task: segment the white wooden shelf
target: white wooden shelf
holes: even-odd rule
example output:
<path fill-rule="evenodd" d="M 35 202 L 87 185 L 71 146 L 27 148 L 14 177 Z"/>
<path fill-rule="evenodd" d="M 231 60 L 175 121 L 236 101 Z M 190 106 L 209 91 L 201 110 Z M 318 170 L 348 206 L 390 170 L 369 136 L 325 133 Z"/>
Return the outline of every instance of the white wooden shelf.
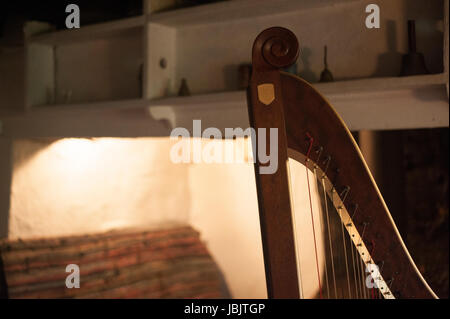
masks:
<path fill-rule="evenodd" d="M 27 38 L 28 43 L 36 43 L 55 46 L 65 44 L 72 43 L 78 41 L 86 41 L 98 38 L 117 34 L 125 30 L 136 28 L 143 28 L 145 24 L 145 17 L 141 15 L 138 16 L 122 19 L 101 23 L 84 26 L 78 29 L 70 29 L 51 32 L 41 33 Z"/>
<path fill-rule="evenodd" d="M 28 112 L 0 115 L 1 129 L 0 136 L 17 138 L 30 137 L 93 137 L 105 136 L 126 137 L 149 136 L 168 136 L 174 127 L 184 127 L 190 130 L 194 119 L 201 119 L 203 128 L 216 127 L 220 129 L 240 127 L 245 128 L 249 126 L 246 96 L 244 91 L 228 92 L 151 100 L 147 99 L 139 99 L 110 102 L 64 105 L 38 108 Z M 349 81 L 313 84 L 313 86 L 327 98 L 344 120 L 351 130 L 376 130 L 422 128 L 449 127 L 449 106 L 445 83 L 447 78 L 443 74 L 394 78 L 361 79 Z"/>
<path fill-rule="evenodd" d="M 446 88 L 446 81 L 448 77 L 443 74 L 403 77 L 396 77 L 365 79 L 326 83 L 312 84 L 331 104 L 335 108 L 349 128 L 354 131 L 363 130 L 384 130 L 445 127 L 449 127 L 449 103 Z M 192 128 L 192 119 L 201 119 L 204 127 L 213 126 L 222 129 L 226 127 L 249 127 L 248 119 L 246 95 L 244 91 L 210 94 L 188 97 L 171 98 L 151 101 L 150 112 L 155 119 L 166 119 L 171 123 L 171 127 L 179 127 Z"/>
<path fill-rule="evenodd" d="M 448 75 L 444 73 L 439 74 L 419 75 L 415 76 L 397 77 L 369 78 L 323 83 L 315 83 L 314 85 L 318 90 L 324 94 L 331 94 L 335 93 L 342 94 L 349 94 L 358 92 L 377 91 L 384 91 L 406 89 L 422 88 L 435 85 L 445 85 L 448 80 Z"/>
<path fill-rule="evenodd" d="M 347 79 L 395 76 L 400 73 L 402 54 L 407 53 L 407 20 L 417 16 L 426 17 L 425 25 L 416 29 L 418 48 L 424 55 L 428 67 L 432 73 L 442 72 L 442 63 L 437 52 L 442 53 L 442 31 L 436 29 L 437 21 L 443 19 L 442 2 L 438 1 L 429 4 L 419 0 L 412 0 L 407 13 L 399 1 L 381 0 L 377 2 L 383 13 L 381 17 L 381 28 L 376 30 L 367 28 L 364 21 L 367 0 L 276 0 L 242 0 L 222 2 L 165 12 L 149 14 L 146 32 L 147 45 L 146 50 L 147 59 L 144 86 L 144 98 L 161 98 L 176 94 L 183 78 L 187 79 L 188 85 L 192 94 L 205 94 L 215 92 L 238 90 L 239 75 L 238 68 L 240 64 L 250 63 L 253 40 L 264 29 L 274 26 L 286 27 L 296 34 L 302 50 L 297 65 L 297 72 L 310 82 L 317 82 L 323 67 L 323 46 L 328 45 L 328 65 L 337 80 Z M 167 63 L 165 68 L 159 67 L 162 59 Z"/>
<path fill-rule="evenodd" d="M 237 21 L 239 20 L 293 12 L 312 9 L 327 6 L 333 6 L 362 0 L 279 0 L 275 1 L 271 0 L 242 0 L 238 1 L 225 1 L 204 5 L 157 13 L 151 15 L 149 21 L 171 27 L 183 27 Z"/>
<path fill-rule="evenodd" d="M 420 0 L 411 0 L 411 6 L 406 15 L 404 5 L 388 0 L 377 1 L 384 13 L 381 17 L 382 29 L 369 31 L 364 24 L 366 0 L 251 0 L 229 1 L 158 13 L 151 12 L 151 2 L 147 0 L 143 15 L 74 29 L 36 35 L 27 38 L 26 85 L 26 112 L 1 116 L 3 136 L 19 137 L 60 136 L 149 136 L 168 133 L 168 128 L 175 126 L 191 126 L 194 118 L 204 119 L 204 125 L 220 127 L 248 126 L 245 96 L 244 92 L 238 92 L 238 65 L 251 61 L 251 46 L 256 35 L 267 27 L 278 25 L 291 29 L 299 38 L 302 54 L 296 70 L 302 75 L 305 71 L 318 77 L 323 67 L 323 46 L 328 44 L 329 66 L 336 79 L 359 79 L 313 84 L 339 112 L 352 130 L 367 129 L 392 129 L 448 126 L 448 98 L 445 87 L 448 83 L 448 67 L 444 57 L 444 73 L 409 77 L 378 77 L 397 74 L 402 53 L 406 53 L 406 21 L 411 15 L 425 17 L 430 20 L 426 36 L 417 31 L 418 40 L 432 38 L 422 49 L 431 72 L 443 72 L 440 57 L 443 41 L 448 56 L 448 31 L 444 29 L 444 41 L 441 31 L 435 28 L 439 20 L 449 18 L 442 14 L 442 0 L 427 4 Z M 169 98 L 177 94 L 182 77 L 186 79 L 193 96 L 185 98 Z M 395 34 L 396 49 L 388 45 Z M 167 122 L 160 126 L 159 118 Z"/>
<path fill-rule="evenodd" d="M 67 100 L 73 103 L 84 103 L 114 100 L 124 100 L 142 97 L 142 82 L 145 59 L 144 50 L 145 17 L 143 15 L 104 23 L 83 26 L 78 29 L 72 29 L 40 34 L 28 37 L 26 43 L 26 86 L 25 109 L 54 104 L 60 104 Z"/>
<path fill-rule="evenodd" d="M 28 111 L 0 116 L 1 137 L 20 138 L 51 137 L 55 138 L 70 137 L 126 137 L 149 136 L 169 136 L 170 128 L 165 121 L 155 121 L 148 112 L 149 101 L 140 99 L 121 101 L 65 105 L 37 108 Z"/>

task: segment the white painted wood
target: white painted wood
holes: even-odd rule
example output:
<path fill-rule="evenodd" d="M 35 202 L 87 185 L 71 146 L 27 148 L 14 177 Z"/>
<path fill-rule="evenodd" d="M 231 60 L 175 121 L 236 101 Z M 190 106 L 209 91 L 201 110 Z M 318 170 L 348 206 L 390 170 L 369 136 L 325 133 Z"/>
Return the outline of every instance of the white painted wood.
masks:
<path fill-rule="evenodd" d="M 103 37 L 89 41 L 67 43 L 55 47 L 56 88 L 56 104 L 67 103 L 79 103 L 100 101 L 133 99 L 141 97 L 141 69 L 143 61 L 143 27 L 124 30 L 119 34 L 114 34 L 107 37 Z M 70 91 L 70 99 L 66 96 Z"/>
<path fill-rule="evenodd" d="M 136 68 L 138 63 L 143 62 L 143 103 L 150 105 L 154 116 L 167 117 L 175 125 L 190 126 L 193 117 L 203 118 L 206 126 L 246 126 L 248 121 L 243 93 L 230 92 L 237 89 L 237 68 L 239 63 L 248 63 L 250 59 L 252 40 L 264 28 L 275 25 L 285 26 L 293 30 L 300 39 L 303 59 L 298 63 L 298 70 L 303 77 L 317 79 L 323 67 L 322 50 L 324 43 L 329 47 L 329 66 L 338 82 L 314 84 L 339 111 L 352 129 L 432 127 L 448 125 L 448 101 L 442 99 L 441 85 L 448 82 L 445 74 L 400 78 L 396 77 L 370 78 L 360 80 L 342 81 L 346 79 L 399 74 L 401 53 L 406 52 L 406 33 L 405 0 L 394 1 L 380 0 L 379 5 L 383 7 L 381 30 L 367 30 L 364 25 L 366 0 L 309 0 L 305 1 L 281 0 L 276 2 L 265 0 L 230 1 L 161 13 L 154 13 L 153 4 L 146 0 L 143 16 L 31 37 L 29 47 L 39 46 L 44 53 L 52 47 L 36 43 L 56 44 L 56 70 L 46 66 L 44 82 L 38 76 L 41 72 L 34 72 L 35 76 L 28 76 L 30 105 L 49 104 L 49 92 L 54 88 L 56 104 L 64 102 L 64 93 L 71 91 L 71 103 L 123 100 L 123 103 L 91 103 L 85 106 L 98 110 L 108 104 L 106 114 L 127 108 L 128 99 L 140 98 Z M 109 127 L 97 133 L 92 127 L 85 133 L 76 131 L 83 126 L 74 125 L 74 130 L 44 129 L 39 133 L 32 130 L 33 124 L 24 135 L 83 134 L 125 134 L 120 129 Z M 419 13 L 431 19 L 443 18 L 440 3 L 426 4 L 417 0 L 413 0 L 414 6 L 407 12 Z M 146 100 L 175 96 L 182 78 L 186 78 L 191 92 L 202 96 L 177 99 L 173 98 L 150 102 Z M 74 105 L 55 115 L 63 122 L 80 107 Z M 31 112 L 27 118 L 49 119 L 45 110 L 42 114 Z M 4 125 L 6 134 L 17 134 L 18 128 L 12 129 L 7 120 Z M 149 131 L 135 128 L 125 135 L 149 134 Z M 442 62 L 427 64 L 432 71 L 439 68 Z M 437 44 L 425 49 L 435 53 Z M 167 67 L 161 68 L 160 61 L 164 57 Z M 81 117 L 93 114 L 79 110 Z M 382 113 L 393 115 L 382 120 Z M 232 93 L 206 94 L 212 92 L 228 92 Z M 46 53 L 47 64 L 51 55 Z M 56 73 L 56 81 L 50 76 Z"/>
<path fill-rule="evenodd" d="M 175 53 L 175 73 L 170 82 L 180 84 L 181 78 L 185 77 L 192 94 L 200 94 L 238 90 L 238 64 L 250 62 L 253 40 L 263 29 L 274 26 L 287 27 L 297 35 L 302 51 L 297 64 L 297 72 L 306 80 L 312 83 L 317 83 L 323 67 L 323 46 L 328 45 L 328 64 L 336 80 L 396 76 L 400 73 L 402 54 L 407 53 L 407 18 L 404 11 L 407 6 L 409 14 L 426 17 L 425 22 L 417 26 L 418 49 L 424 54 L 428 68 L 433 73 L 442 72 L 442 60 L 435 56 L 442 56 L 441 51 L 442 31 L 436 28 L 436 23 L 443 15 L 440 1 L 430 3 L 416 0 L 380 0 L 379 4 L 382 8 L 381 29 L 367 29 L 364 22 L 366 1 L 278 1 L 274 2 L 242 0 L 225 2 L 185 9 L 153 14 L 149 17 L 150 25 L 165 25 L 173 27 L 176 34 Z M 155 74 L 149 86 L 162 80 Z M 160 45 L 153 45 L 156 38 L 150 37 L 151 45 L 161 51 Z M 174 23 L 185 19 L 193 19 L 188 23 Z M 266 17 L 260 10 L 270 12 Z M 251 10 L 255 9 L 256 15 L 252 15 Z"/>
<path fill-rule="evenodd" d="M 35 106 L 50 105 L 66 103 L 81 103 L 112 100 L 122 100 L 138 98 L 142 97 L 143 83 L 142 74 L 144 70 L 143 63 L 143 28 L 129 28 L 115 34 L 111 33 L 105 36 L 87 41 L 78 41 L 61 43 L 57 47 L 33 42 L 27 44 L 27 103 L 28 107 Z"/>
<path fill-rule="evenodd" d="M 91 25 L 83 26 L 78 29 L 73 29 L 29 35 L 26 42 L 27 50 L 26 68 L 27 76 L 27 90 L 26 103 L 27 107 L 68 103 L 73 103 L 140 98 L 143 92 L 144 52 L 144 28 L 146 16 L 142 15 L 135 17 Z"/>
<path fill-rule="evenodd" d="M 331 93 L 324 93 L 324 95 L 342 117 L 351 131 L 356 131 L 364 129 L 371 130 L 404 129 L 442 127 L 449 127 L 449 107 L 444 84 L 438 85 L 427 85 L 420 87 L 406 88 L 383 91 L 347 91 Z M 155 106 L 150 108 L 154 117 L 160 119 L 167 118 L 174 128 L 179 126 L 192 129 L 192 119 L 202 119 L 203 127 L 213 126 L 222 129 L 226 127 L 248 127 L 248 121 L 246 97 L 244 92 L 233 92 L 229 93 L 205 95 L 201 97 L 170 99 L 152 102 Z M 322 84 L 323 88 L 327 91 L 326 85 Z"/>
<path fill-rule="evenodd" d="M 124 101 L 45 107 L 24 114 L 20 113 L 14 115 L 6 114 L 0 117 L 3 125 L 3 136 L 14 137 L 85 136 L 168 136 L 173 127 L 184 127 L 191 131 L 193 119 L 201 119 L 203 128 L 212 126 L 220 129 L 241 127 L 246 129 L 249 125 L 246 96 L 244 91 L 201 95 L 186 97 L 177 97 L 155 100 L 140 99 Z M 334 83 L 325 83 L 315 86 L 332 104 L 352 131 L 363 130 L 403 129 L 445 127 L 449 127 L 449 106 L 443 77 L 439 75 L 427 76 L 400 77 L 398 83 L 391 78 L 350 81 L 344 84 Z M 386 89 L 385 84 L 392 82 L 390 89 Z"/>
<path fill-rule="evenodd" d="M 394 77 L 372 78 L 361 79 L 323 83 L 314 83 L 313 86 L 323 94 L 331 94 L 335 93 L 340 94 L 344 94 L 360 92 L 374 91 L 378 92 L 383 91 L 405 89 L 409 89 L 422 88 L 434 85 L 441 85 L 446 83 L 447 79 L 446 74 L 443 73 L 439 74 L 421 75 L 402 77 Z"/>
<path fill-rule="evenodd" d="M 364 92 L 352 94 L 340 95 L 327 95 L 328 99 L 342 117 L 352 131 L 365 130 L 377 130 L 410 129 L 441 127 L 449 127 L 449 106 L 444 85 L 415 89 L 406 89 L 381 92 Z"/>
<path fill-rule="evenodd" d="M 122 31 L 129 29 L 142 28 L 145 22 L 145 16 L 139 16 L 116 20 L 108 22 L 82 26 L 78 29 L 70 29 L 53 32 L 43 33 L 32 36 L 27 39 L 31 43 L 38 43 L 55 46 L 70 43 L 77 41 L 87 41 L 114 34 L 118 34 Z"/>
<path fill-rule="evenodd" d="M 145 106 L 149 103 L 141 99 L 135 100 L 67 106 L 60 106 L 37 108 L 29 112 L 9 115 L 1 118 L 3 130 L 2 136 L 7 137 L 21 138 L 32 137 L 92 137 L 96 136 L 113 137 L 161 136 L 168 136 L 170 133 L 170 129 L 165 121 L 157 121 L 151 118 Z"/>
<path fill-rule="evenodd" d="M 195 26 L 216 23 L 235 21 L 263 16 L 280 14 L 288 12 L 306 10 L 328 6 L 334 6 L 346 3 L 359 1 L 361 0 L 305 0 L 301 1 L 295 0 L 240 0 L 238 1 L 227 1 L 187 8 L 159 13 L 152 15 L 152 21 L 158 23 L 176 27 Z"/>
<path fill-rule="evenodd" d="M 25 88 L 26 86 L 25 106 L 28 108 L 33 105 L 39 105 L 52 104 L 55 96 L 55 79 L 54 56 L 54 52 L 53 47 L 40 44 L 30 44 L 26 46 L 26 59 L 25 63 L 26 67 L 26 80 Z"/>
<path fill-rule="evenodd" d="M 202 121 L 202 129 L 209 127 L 216 127 L 221 130 L 224 135 L 224 128 L 235 128 L 240 127 L 244 129 L 249 127 L 249 123 L 246 96 L 245 91 L 236 91 L 238 92 L 221 93 L 188 97 L 180 97 L 153 101 L 149 108 L 149 112 L 156 119 L 160 120 L 164 119 L 168 121 L 171 127 L 184 127 L 192 134 L 192 130 L 193 120 L 198 119 Z"/>
<path fill-rule="evenodd" d="M 381 30 L 369 30 L 364 27 L 365 6 L 367 1 L 355 0 L 310 0 L 306 1 L 282 0 L 276 2 L 264 0 L 229 1 L 154 14 L 155 4 L 148 1 L 144 2 L 144 15 L 126 19 L 82 27 L 77 30 L 67 30 L 33 36 L 28 41 L 57 45 L 56 54 L 56 103 L 62 103 L 68 90 L 71 94 L 71 103 L 137 98 L 140 88 L 134 75 L 135 65 L 130 65 L 137 55 L 132 52 L 141 51 L 143 58 L 142 93 L 144 98 L 162 98 L 176 95 L 182 78 L 186 78 L 190 91 L 194 94 L 237 90 L 237 64 L 250 62 L 252 39 L 265 27 L 280 25 L 292 29 L 300 39 L 303 59 L 299 61 L 298 70 L 305 79 L 315 83 L 323 67 L 322 56 L 323 45 L 327 43 L 330 53 L 329 62 L 330 68 L 338 80 L 385 75 L 395 75 L 399 72 L 401 53 L 406 52 L 406 26 L 404 12 L 405 0 L 394 1 L 380 0 L 383 10 Z M 438 5 L 425 5 L 420 1 L 414 0 L 413 13 L 420 11 L 425 16 L 438 19 L 442 12 Z M 359 82 L 344 82 L 338 81 L 335 88 L 331 86 L 325 89 L 338 91 L 346 85 L 357 85 Z M 31 98 L 31 105 L 43 104 L 44 89 L 36 90 L 40 98 Z M 398 87 L 404 82 L 395 83 L 396 78 L 385 83 L 385 88 Z M 438 69 L 440 63 L 431 58 L 430 70 Z M 164 57 L 168 66 L 163 70 L 158 62 Z M 109 61 L 108 52 L 112 52 L 113 60 Z M 370 86 L 368 82 L 360 84 L 364 87 Z M 31 88 L 39 80 L 32 80 Z M 433 46 L 425 50 L 436 51 Z M 92 74 L 83 71 L 94 70 Z M 115 67 L 107 67 L 109 62 Z"/>
<path fill-rule="evenodd" d="M 146 82 L 147 86 L 144 95 L 147 98 L 158 98 L 170 96 L 175 94 L 178 83 L 175 81 L 176 63 L 176 30 L 173 28 L 158 24 L 149 23 L 146 28 L 147 34 L 146 40 L 148 44 L 146 59 L 147 63 L 145 72 L 147 77 Z M 161 67 L 160 63 L 163 58 L 166 63 L 166 68 Z"/>

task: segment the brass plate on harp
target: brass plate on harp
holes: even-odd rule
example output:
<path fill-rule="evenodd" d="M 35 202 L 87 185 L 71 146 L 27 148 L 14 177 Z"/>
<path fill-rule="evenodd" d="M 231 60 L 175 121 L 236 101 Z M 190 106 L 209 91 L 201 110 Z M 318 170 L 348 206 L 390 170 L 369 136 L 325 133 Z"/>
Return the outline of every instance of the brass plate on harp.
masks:
<path fill-rule="evenodd" d="M 260 102 L 266 105 L 267 105 L 271 104 L 274 100 L 275 98 L 274 85 L 269 83 L 264 83 L 266 84 L 261 84 L 257 86 L 258 98 Z"/>

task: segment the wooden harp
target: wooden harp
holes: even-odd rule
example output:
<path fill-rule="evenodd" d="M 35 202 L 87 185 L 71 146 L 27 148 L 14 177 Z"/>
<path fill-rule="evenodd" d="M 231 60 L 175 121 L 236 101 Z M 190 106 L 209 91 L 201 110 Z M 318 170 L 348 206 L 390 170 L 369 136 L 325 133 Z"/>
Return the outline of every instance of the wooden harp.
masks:
<path fill-rule="evenodd" d="M 274 27 L 265 30 L 257 36 L 252 49 L 252 75 L 247 93 L 250 124 L 256 131 L 257 141 L 262 133 L 259 129 L 277 128 L 277 138 L 271 141 L 264 133 L 266 151 L 275 143 L 278 150 L 278 169 L 272 173 L 262 173 L 265 166 L 261 164 L 259 150 L 264 143 L 255 143 L 255 168 L 268 298 L 301 298 L 298 276 L 296 247 L 290 196 L 288 158 L 292 158 L 306 166 L 306 177 L 319 183 L 323 191 L 325 209 L 334 208 L 342 230 L 346 267 L 343 294 L 336 293 L 336 283 L 331 280 L 332 274 L 325 271 L 327 279 L 320 271 L 306 275 L 318 277 L 320 298 L 437 298 L 416 267 L 397 229 L 386 205 L 352 135 L 340 117 L 326 99 L 304 80 L 279 70 L 294 63 L 298 57 L 299 45 L 295 35 L 289 30 L 279 27 Z M 319 263 L 315 247 L 317 267 Z M 296 234 L 301 241 L 302 233 Z M 334 255 L 330 253 L 331 261 Z M 314 220 L 311 225 L 314 229 Z"/>

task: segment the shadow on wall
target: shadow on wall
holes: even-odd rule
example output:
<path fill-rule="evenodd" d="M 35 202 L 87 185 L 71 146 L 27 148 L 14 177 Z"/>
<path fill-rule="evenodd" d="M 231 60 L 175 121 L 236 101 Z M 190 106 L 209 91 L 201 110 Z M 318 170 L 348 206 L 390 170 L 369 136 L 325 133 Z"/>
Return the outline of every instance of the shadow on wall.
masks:
<path fill-rule="evenodd" d="M 397 34 L 397 30 L 396 21 L 392 20 L 386 20 L 387 36 L 387 43 L 388 51 L 378 56 L 377 67 L 375 71 L 372 76 L 377 77 L 392 76 L 400 73 L 402 58 L 402 54 L 398 51 L 397 42 L 398 44 Z"/>
<path fill-rule="evenodd" d="M 15 149 L 14 151 L 17 155 L 13 155 L 13 143 L 11 143 L 11 161 L 10 165 L 14 168 L 19 168 L 26 165 L 30 161 L 34 158 L 33 157 L 48 146 L 57 141 L 59 139 L 53 138 L 32 138 L 26 148 L 22 148 L 20 147 Z M 25 140 L 15 140 L 21 143 Z"/>
<path fill-rule="evenodd" d="M 300 53 L 299 62 L 299 63 L 302 67 L 302 71 L 299 72 L 298 76 L 311 83 L 316 83 L 318 80 L 317 76 L 311 68 L 311 64 L 310 59 L 312 55 L 312 49 L 307 47 L 303 47 Z"/>

